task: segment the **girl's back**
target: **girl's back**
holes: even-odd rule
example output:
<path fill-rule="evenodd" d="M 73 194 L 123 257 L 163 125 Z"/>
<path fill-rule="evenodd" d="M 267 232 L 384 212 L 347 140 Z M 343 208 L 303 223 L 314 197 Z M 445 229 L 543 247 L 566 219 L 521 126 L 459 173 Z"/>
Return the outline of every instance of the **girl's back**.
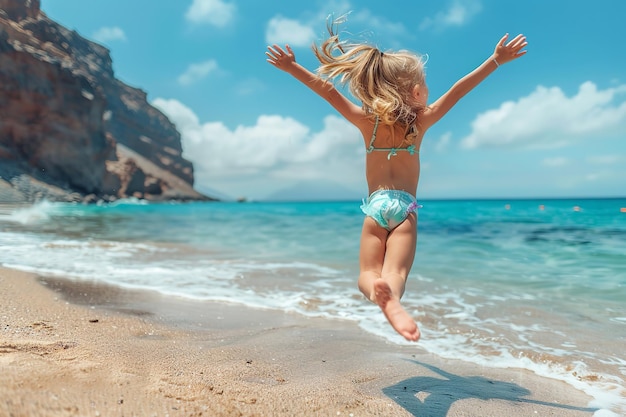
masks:
<path fill-rule="evenodd" d="M 404 139 L 406 129 L 398 124 L 391 126 L 379 124 L 375 130 L 375 123 L 368 121 L 367 126 L 361 127 L 366 149 L 371 149 L 366 156 L 366 178 L 370 194 L 378 189 L 394 189 L 406 191 L 415 196 L 419 178 L 420 168 L 419 149 L 424 135 L 420 133 L 408 144 Z M 372 136 L 376 133 L 373 143 Z"/>

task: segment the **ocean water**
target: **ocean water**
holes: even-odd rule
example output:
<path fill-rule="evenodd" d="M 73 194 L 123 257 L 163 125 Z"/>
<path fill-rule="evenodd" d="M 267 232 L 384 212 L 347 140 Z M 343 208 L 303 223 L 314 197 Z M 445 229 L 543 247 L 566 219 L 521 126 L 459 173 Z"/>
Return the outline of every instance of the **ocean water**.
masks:
<path fill-rule="evenodd" d="M 402 303 L 419 323 L 423 336 L 417 346 L 442 357 L 459 359 L 491 367 L 524 368 L 546 377 L 564 381 L 595 398 L 588 406 L 598 408 L 596 416 L 626 415 L 626 199 L 580 200 L 425 201 L 419 212 L 417 254 Z M 227 203 L 147 204 L 131 200 L 105 205 L 82 205 L 43 203 L 28 207 L 0 206 L 0 264 L 7 267 L 81 280 L 97 281 L 132 288 L 146 288 L 181 297 L 244 304 L 251 307 L 287 311 L 302 315 L 354 321 L 365 330 L 398 345 L 407 343 L 392 330 L 377 307 L 366 301 L 357 289 L 359 237 L 363 218 L 357 202 L 288 203 Z"/>

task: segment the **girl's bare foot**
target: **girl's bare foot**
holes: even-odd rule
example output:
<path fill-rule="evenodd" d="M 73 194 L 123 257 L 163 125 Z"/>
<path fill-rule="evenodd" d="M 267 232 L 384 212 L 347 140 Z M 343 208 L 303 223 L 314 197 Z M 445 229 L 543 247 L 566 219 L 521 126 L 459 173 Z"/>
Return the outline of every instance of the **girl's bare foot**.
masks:
<path fill-rule="evenodd" d="M 377 279 L 374 283 L 374 295 L 376 304 L 378 304 L 387 319 L 394 329 L 401 335 L 410 341 L 417 341 L 420 337 L 420 332 L 415 322 L 409 314 L 404 309 L 401 305 L 399 300 L 393 296 L 391 289 L 387 283 L 382 279 Z"/>

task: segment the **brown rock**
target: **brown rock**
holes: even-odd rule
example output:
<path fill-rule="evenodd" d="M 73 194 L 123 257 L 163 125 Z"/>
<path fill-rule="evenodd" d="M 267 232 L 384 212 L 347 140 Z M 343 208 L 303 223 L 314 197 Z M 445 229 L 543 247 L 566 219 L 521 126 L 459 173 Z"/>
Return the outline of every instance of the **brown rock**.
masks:
<path fill-rule="evenodd" d="M 9 19 L 16 21 L 20 21 L 27 18 L 38 18 L 40 11 L 40 0 L 21 0 L 17 1 L 13 0 L 0 0 L 0 10 L 5 12 Z"/>
<path fill-rule="evenodd" d="M 51 20 L 40 10 L 40 0 L 0 0 L 0 177 L 13 184 L 12 178 L 25 175 L 36 181 L 64 190 L 68 198 L 55 195 L 55 199 L 75 200 L 77 192 L 87 201 L 134 196 L 156 200 L 165 199 L 205 200 L 209 199 L 193 189 L 193 165 L 183 158 L 180 134 L 166 116 L 147 102 L 146 93 L 123 83 L 115 78 L 108 49 L 86 39 Z M 38 198 L 30 195 L 25 199 Z"/>

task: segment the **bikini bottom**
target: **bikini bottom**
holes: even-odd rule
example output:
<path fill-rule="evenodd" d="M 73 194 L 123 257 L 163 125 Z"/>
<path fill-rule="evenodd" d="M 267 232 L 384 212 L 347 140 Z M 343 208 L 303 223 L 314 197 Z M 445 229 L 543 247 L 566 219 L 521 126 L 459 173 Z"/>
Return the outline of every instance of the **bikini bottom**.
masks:
<path fill-rule="evenodd" d="M 361 209 L 365 215 L 372 218 L 382 227 L 390 231 L 399 225 L 412 213 L 416 211 L 419 206 L 414 196 L 407 192 L 402 190 L 379 190 L 372 193 L 361 205 Z"/>

